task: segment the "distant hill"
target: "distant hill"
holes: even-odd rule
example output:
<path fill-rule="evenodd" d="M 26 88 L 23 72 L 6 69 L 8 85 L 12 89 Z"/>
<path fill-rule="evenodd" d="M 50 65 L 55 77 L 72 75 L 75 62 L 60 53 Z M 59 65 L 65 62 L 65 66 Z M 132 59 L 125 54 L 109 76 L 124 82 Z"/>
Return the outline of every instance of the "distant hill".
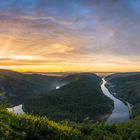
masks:
<path fill-rule="evenodd" d="M 33 96 L 35 96 L 51 90 L 54 89 L 61 78 L 56 76 L 50 76 L 35 74 L 27 74 L 19 73 L 14 71 L 8 70 L 2 70 L 1 68 L 0 73 L 0 100 L 7 100 L 14 104 L 18 104 L 22 102 L 23 102 L 29 98 L 30 98 Z"/>
<path fill-rule="evenodd" d="M 89 117 L 92 119 L 96 120 L 100 120 L 105 119 L 107 114 L 110 114 L 113 108 L 113 101 L 106 97 L 102 92 L 100 86 L 101 82 L 101 78 L 94 74 L 86 73 L 84 74 L 76 74 L 70 75 L 61 79 L 61 83 L 69 82 L 69 83 L 61 87 L 60 89 L 51 91 L 45 94 L 27 101 L 24 105 L 25 112 L 26 111 L 34 114 L 41 115 L 45 115 L 51 119 L 56 120 L 68 120 L 66 119 L 73 121 L 82 121 L 84 118 Z"/>
<path fill-rule="evenodd" d="M 108 88 L 114 93 L 116 93 L 115 97 L 116 96 L 118 96 L 116 97 L 121 98 L 125 100 L 126 101 L 127 101 L 133 105 L 133 115 L 135 116 L 139 114 L 140 114 L 140 73 L 136 72 L 138 73 L 118 73 L 111 75 L 107 77 L 106 78 L 107 82 L 108 80 Z"/>

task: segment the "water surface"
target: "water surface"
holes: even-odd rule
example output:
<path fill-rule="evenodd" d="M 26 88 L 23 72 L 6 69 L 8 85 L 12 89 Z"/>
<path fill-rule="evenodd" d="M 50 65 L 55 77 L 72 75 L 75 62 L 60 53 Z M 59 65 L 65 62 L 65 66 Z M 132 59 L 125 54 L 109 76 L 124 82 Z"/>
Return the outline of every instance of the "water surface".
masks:
<path fill-rule="evenodd" d="M 21 105 L 15 106 L 11 108 L 7 108 L 8 111 L 11 112 L 12 112 L 19 115 L 22 114 L 24 114 L 25 113 L 22 108 L 22 103 Z"/>
<path fill-rule="evenodd" d="M 107 83 L 104 78 L 102 80 L 103 82 L 101 86 L 101 88 L 104 94 L 112 100 L 113 100 L 114 104 L 114 108 L 112 112 L 112 113 L 107 120 L 107 122 L 125 122 L 129 120 L 129 115 L 130 117 L 129 113 L 129 109 L 128 106 L 123 103 L 123 102 L 112 95 L 106 87 L 105 84 Z"/>

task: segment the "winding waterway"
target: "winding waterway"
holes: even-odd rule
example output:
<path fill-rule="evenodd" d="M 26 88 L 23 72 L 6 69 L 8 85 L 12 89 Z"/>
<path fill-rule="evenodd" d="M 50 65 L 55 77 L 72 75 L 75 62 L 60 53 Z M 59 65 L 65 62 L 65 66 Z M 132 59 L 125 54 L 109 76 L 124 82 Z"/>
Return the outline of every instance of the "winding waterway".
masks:
<path fill-rule="evenodd" d="M 123 102 L 112 95 L 106 87 L 105 84 L 107 83 L 105 79 L 103 77 L 102 82 L 103 80 L 101 87 L 102 91 L 104 94 L 104 95 L 108 97 L 112 100 L 113 100 L 114 104 L 114 108 L 111 115 L 108 117 L 107 122 L 107 123 L 118 122 L 125 122 L 129 120 L 130 116 L 129 112 L 132 110 L 130 110 L 131 108 L 129 107 L 129 103 L 127 103 L 127 105 L 123 103 Z M 13 112 L 19 115 L 22 114 L 24 114 L 25 113 L 22 108 L 23 107 L 21 103 L 20 105 L 12 107 L 13 108 L 7 108 L 9 112 Z M 58 85 L 56 88 L 57 89 L 59 89 Z"/>
<path fill-rule="evenodd" d="M 15 106 L 11 108 L 7 108 L 7 109 L 9 112 L 13 112 L 18 115 L 23 114 L 25 113 L 22 108 L 23 107 L 22 104 L 21 105 Z"/>
<path fill-rule="evenodd" d="M 112 112 L 112 113 L 107 120 L 107 123 L 118 122 L 125 122 L 129 120 L 129 115 L 130 117 L 129 113 L 129 109 L 128 106 L 123 103 L 123 102 L 112 95 L 106 87 L 105 84 L 107 83 L 104 78 L 102 80 L 103 82 L 101 86 L 102 91 L 104 94 L 105 95 L 111 99 L 112 101 L 113 99 L 114 104 L 114 108 Z"/>

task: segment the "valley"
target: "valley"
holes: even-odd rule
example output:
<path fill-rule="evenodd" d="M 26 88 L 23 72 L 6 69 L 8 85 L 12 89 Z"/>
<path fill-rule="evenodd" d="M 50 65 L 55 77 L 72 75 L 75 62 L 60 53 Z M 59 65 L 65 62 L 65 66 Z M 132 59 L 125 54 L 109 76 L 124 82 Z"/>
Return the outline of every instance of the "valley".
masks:
<path fill-rule="evenodd" d="M 126 122 L 130 119 L 130 115 L 131 107 L 130 109 L 129 104 L 126 104 L 122 101 L 118 99 L 110 93 L 108 89 L 106 87 L 107 81 L 103 78 L 102 80 L 103 82 L 101 86 L 101 88 L 104 94 L 112 100 L 113 100 L 114 104 L 114 108 L 111 115 L 109 117 L 106 122 L 108 123 L 121 122 Z"/>
<path fill-rule="evenodd" d="M 140 114 L 140 73 L 117 73 L 112 75 L 111 75 L 106 78 L 106 79 L 108 82 L 106 86 L 108 87 L 108 89 L 113 93 L 111 94 L 115 93 L 114 96 L 122 100 L 123 101 L 125 101 L 129 103 L 131 108 L 132 108 L 132 112 L 131 117 L 135 117 Z"/>
<path fill-rule="evenodd" d="M 83 120 L 88 117 L 94 120 L 104 120 L 111 112 L 113 108 L 113 104 L 112 100 L 106 97 L 102 92 L 100 86 L 101 80 L 102 79 L 94 74 L 90 74 L 89 73 L 85 74 L 73 74 L 68 76 L 63 79 L 63 81 L 72 81 L 70 82 L 64 86 L 63 86 L 56 90 L 52 90 L 52 91 L 38 97 L 34 98 L 31 99 L 24 103 L 24 107 L 25 111 L 38 115 L 44 116 L 44 115 L 56 121 L 67 120 L 74 121 L 78 122 Z"/>
<path fill-rule="evenodd" d="M 126 73 L 128 74 L 123 73 L 107 75 L 98 75 L 91 73 L 76 73 L 65 75 L 58 76 L 50 75 L 52 76 L 37 74 L 27 74 L 19 73 L 12 71 L 8 71 L 0 70 L 1 93 L 0 104 L 0 138 L 4 138 L 11 139 L 16 136 L 19 139 L 27 140 L 30 139 L 45 140 L 43 139 L 55 140 L 53 139 L 62 140 L 77 140 L 110 139 L 115 140 L 139 139 L 140 135 L 139 131 L 140 129 L 139 124 L 140 120 L 139 115 L 139 96 L 138 92 L 139 80 L 139 73 Z M 23 91 L 18 93 L 22 87 L 26 88 Z M 131 112 L 132 110 L 133 119 L 130 119 Z M 41 92 L 37 92 L 40 88 Z M 133 90 L 135 92 L 129 92 Z M 24 81 L 26 83 L 23 85 Z"/>
<path fill-rule="evenodd" d="M 0 69 L 0 100 L 7 101 L 14 105 L 18 105 L 22 103 L 30 98 L 38 95 L 56 88 L 57 83 L 61 80 L 61 77 L 55 76 L 49 76 L 37 74 L 26 74 L 13 71 L 8 70 L 4 70 Z"/>

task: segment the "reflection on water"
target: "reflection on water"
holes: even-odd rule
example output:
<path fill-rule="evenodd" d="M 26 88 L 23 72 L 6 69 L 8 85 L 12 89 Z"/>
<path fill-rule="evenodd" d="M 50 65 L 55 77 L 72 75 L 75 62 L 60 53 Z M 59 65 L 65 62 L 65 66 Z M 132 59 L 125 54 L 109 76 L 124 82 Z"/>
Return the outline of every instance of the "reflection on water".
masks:
<path fill-rule="evenodd" d="M 22 104 L 11 108 L 7 108 L 8 111 L 11 112 L 12 112 L 19 115 L 22 114 L 24 114 L 25 113 L 22 108 Z"/>
<path fill-rule="evenodd" d="M 113 110 L 111 115 L 110 116 L 107 120 L 107 122 L 125 122 L 129 120 L 129 110 L 127 105 L 126 105 L 121 101 L 113 96 L 108 90 L 105 86 L 106 82 L 104 78 L 103 80 L 102 78 L 103 82 L 101 86 L 101 88 L 104 94 L 108 97 L 114 101 L 114 110 Z"/>
<path fill-rule="evenodd" d="M 61 86 L 56 86 L 56 89 L 59 89 L 60 87 Z"/>

